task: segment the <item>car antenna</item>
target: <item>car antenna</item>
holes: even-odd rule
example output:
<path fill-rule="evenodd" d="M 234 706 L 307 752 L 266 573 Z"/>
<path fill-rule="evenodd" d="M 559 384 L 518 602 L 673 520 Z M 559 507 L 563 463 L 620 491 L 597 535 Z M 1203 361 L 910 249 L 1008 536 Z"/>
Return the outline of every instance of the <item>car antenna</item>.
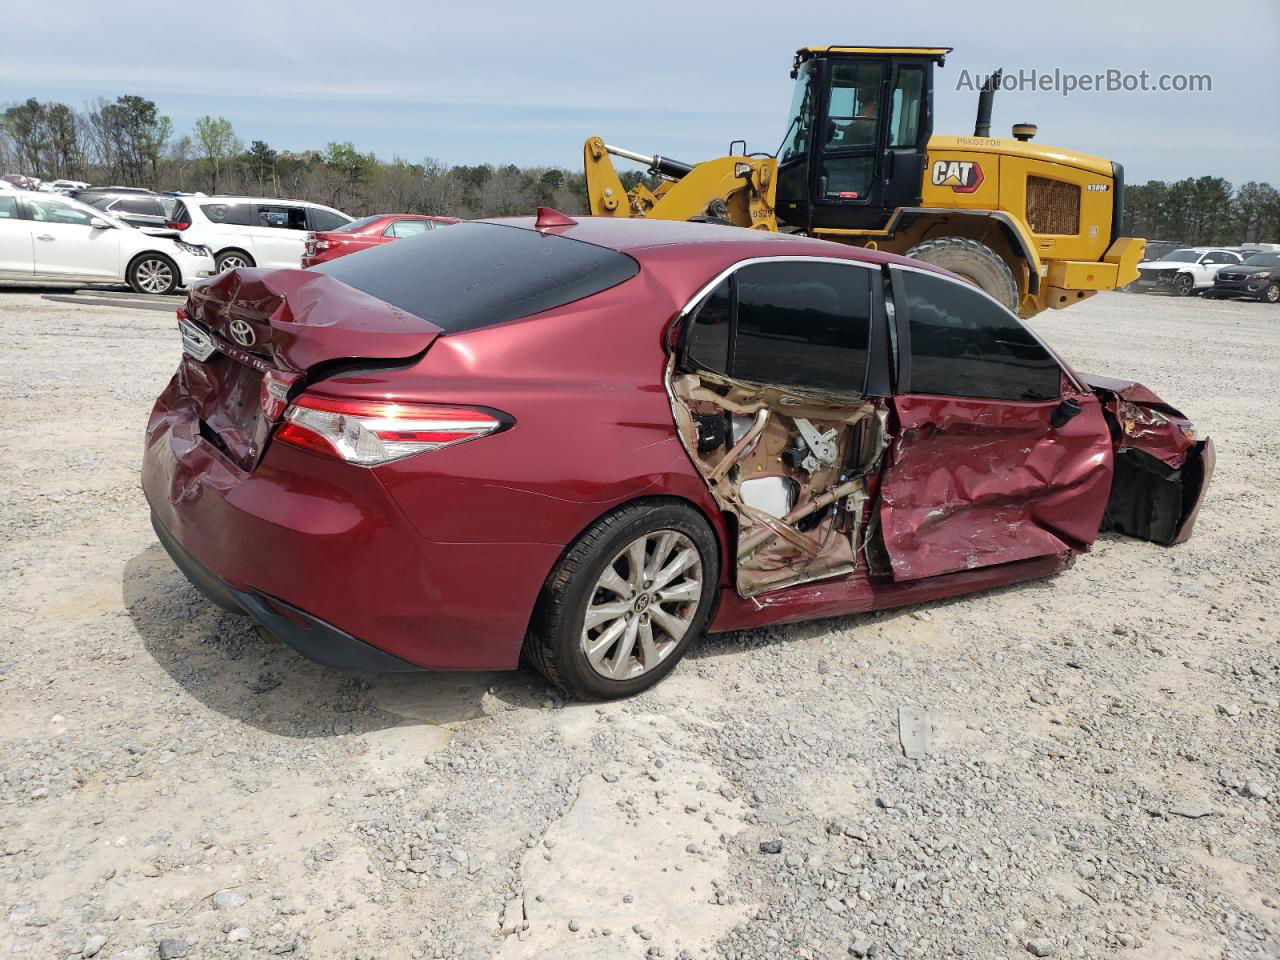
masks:
<path fill-rule="evenodd" d="M 568 227 L 577 225 L 578 221 L 548 206 L 538 206 L 535 228 L 539 230 L 560 227 Z"/>

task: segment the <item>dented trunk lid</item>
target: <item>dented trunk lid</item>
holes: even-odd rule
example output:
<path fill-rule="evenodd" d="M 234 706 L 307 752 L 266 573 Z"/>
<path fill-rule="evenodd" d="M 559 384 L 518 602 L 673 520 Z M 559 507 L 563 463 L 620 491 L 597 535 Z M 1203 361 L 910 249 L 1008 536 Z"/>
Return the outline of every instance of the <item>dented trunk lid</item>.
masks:
<path fill-rule="evenodd" d="M 194 286 L 180 317 L 185 356 L 177 374 L 181 396 L 198 418 L 200 435 L 245 470 L 254 469 L 289 401 L 304 385 L 347 363 L 406 361 L 421 355 L 442 332 L 441 327 L 323 274 L 303 270 L 239 268 Z"/>

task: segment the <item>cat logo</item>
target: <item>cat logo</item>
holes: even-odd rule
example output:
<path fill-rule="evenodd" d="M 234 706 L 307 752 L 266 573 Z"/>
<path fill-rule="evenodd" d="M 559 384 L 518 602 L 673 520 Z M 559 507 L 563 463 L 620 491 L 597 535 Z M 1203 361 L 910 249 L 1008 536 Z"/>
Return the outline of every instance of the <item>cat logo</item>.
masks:
<path fill-rule="evenodd" d="M 954 161 L 938 160 L 931 166 L 931 182 L 937 186 L 950 186 L 954 192 L 968 194 L 976 192 L 983 182 L 984 176 L 980 163 L 973 161 Z"/>

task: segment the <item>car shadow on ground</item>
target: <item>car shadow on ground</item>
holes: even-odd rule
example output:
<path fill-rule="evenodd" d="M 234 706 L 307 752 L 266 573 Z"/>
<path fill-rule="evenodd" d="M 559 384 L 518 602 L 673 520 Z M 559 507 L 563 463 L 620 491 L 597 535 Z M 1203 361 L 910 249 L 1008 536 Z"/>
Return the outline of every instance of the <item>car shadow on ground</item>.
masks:
<path fill-rule="evenodd" d="M 554 694 L 543 679 L 527 671 L 458 673 L 432 672 L 389 674 L 344 672 L 308 661 L 282 642 L 260 632 L 249 618 L 226 613 L 203 597 L 176 568 L 161 546 L 155 543 L 126 562 L 122 579 L 124 603 L 146 650 L 181 688 L 212 710 L 275 735 L 300 738 L 328 737 L 367 733 L 404 725 L 448 726 L 479 719 L 498 711 L 520 706 L 537 706 Z"/>

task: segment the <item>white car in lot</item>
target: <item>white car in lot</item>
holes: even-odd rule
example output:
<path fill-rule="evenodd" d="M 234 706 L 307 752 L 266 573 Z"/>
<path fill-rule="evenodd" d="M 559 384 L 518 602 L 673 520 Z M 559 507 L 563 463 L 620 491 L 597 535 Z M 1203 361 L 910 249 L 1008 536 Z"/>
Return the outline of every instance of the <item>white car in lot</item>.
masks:
<path fill-rule="evenodd" d="M 1211 288 L 1218 270 L 1227 265 L 1239 265 L 1242 261 L 1241 255 L 1235 251 L 1216 247 L 1188 247 L 1172 251 L 1160 260 L 1145 261 L 1138 264 L 1139 277 L 1132 285 L 1133 292 L 1146 292 L 1154 290 L 1167 291 L 1179 296 L 1185 296 Z"/>
<path fill-rule="evenodd" d="M 52 194 L 23 191 L 0 192 L 0 281 L 32 281 L 86 283 L 126 283 L 139 293 L 168 294 L 216 271 L 210 249 L 177 237 L 141 231 L 97 209 L 70 198 Z"/>
<path fill-rule="evenodd" d="M 352 218 L 337 210 L 311 202 L 241 197 L 181 197 L 171 215 L 170 226 L 181 231 L 189 231 L 214 252 L 217 273 L 237 267 L 299 267 L 307 236 L 312 232 L 334 230 L 351 222 Z"/>

